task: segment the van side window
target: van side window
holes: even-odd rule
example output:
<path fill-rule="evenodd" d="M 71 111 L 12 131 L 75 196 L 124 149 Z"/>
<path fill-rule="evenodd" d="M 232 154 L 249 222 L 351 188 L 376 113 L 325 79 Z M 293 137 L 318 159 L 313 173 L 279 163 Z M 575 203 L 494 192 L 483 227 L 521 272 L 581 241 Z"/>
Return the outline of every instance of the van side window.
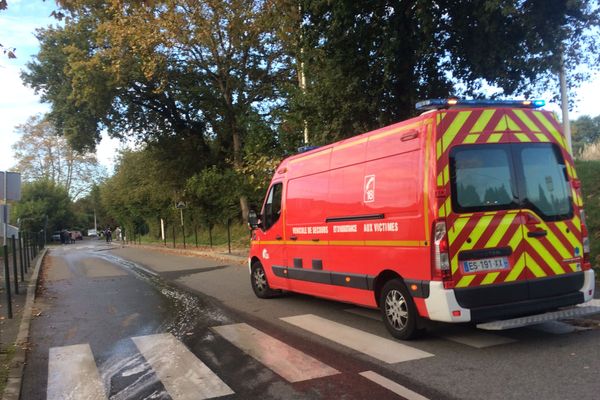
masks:
<path fill-rule="evenodd" d="M 282 190 L 283 186 L 282 183 L 275 183 L 271 188 L 267 196 L 267 200 L 266 201 L 263 212 L 263 219 L 264 229 L 267 230 L 278 221 L 281 213 L 282 197 Z"/>

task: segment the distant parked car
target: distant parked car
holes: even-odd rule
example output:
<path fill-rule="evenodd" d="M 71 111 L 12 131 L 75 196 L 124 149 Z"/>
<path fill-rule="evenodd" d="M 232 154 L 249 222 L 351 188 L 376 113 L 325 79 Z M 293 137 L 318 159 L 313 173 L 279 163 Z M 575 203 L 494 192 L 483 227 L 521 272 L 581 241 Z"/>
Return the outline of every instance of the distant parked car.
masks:
<path fill-rule="evenodd" d="M 94 237 L 98 236 L 96 229 L 88 229 L 87 234 L 90 237 Z"/>
<path fill-rule="evenodd" d="M 61 242 L 61 231 L 55 231 L 52 235 L 51 239 L 53 240 L 51 241 Z"/>

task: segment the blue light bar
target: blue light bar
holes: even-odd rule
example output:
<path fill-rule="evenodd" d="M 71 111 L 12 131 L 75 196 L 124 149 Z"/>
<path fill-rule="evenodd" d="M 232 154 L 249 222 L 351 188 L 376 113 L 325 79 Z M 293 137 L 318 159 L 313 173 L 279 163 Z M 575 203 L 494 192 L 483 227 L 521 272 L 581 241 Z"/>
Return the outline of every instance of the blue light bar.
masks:
<path fill-rule="evenodd" d="M 465 100 L 453 98 L 447 99 L 431 99 L 419 102 L 415 105 L 418 111 L 424 111 L 444 108 L 457 107 L 503 107 L 526 108 L 537 108 L 545 106 L 545 100 L 490 100 L 486 99 L 482 100 Z"/>

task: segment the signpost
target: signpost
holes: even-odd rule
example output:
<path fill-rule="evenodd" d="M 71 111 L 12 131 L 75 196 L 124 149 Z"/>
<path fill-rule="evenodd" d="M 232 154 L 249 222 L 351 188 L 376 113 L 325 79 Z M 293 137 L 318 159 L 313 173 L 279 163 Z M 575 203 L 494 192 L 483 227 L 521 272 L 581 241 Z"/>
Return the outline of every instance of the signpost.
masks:
<path fill-rule="evenodd" d="M 181 224 L 183 236 L 183 244 L 184 250 L 186 247 L 186 243 L 185 232 L 183 214 L 183 209 L 186 208 L 186 203 L 182 201 L 180 201 L 176 204 L 176 208 L 180 210 L 180 214 Z"/>
<path fill-rule="evenodd" d="M 5 285 L 7 300 L 7 315 L 9 319 L 13 317 L 12 312 L 12 306 L 10 288 L 9 256 L 7 243 L 9 216 L 9 210 L 8 201 L 19 201 L 21 198 L 21 177 L 19 173 L 9 172 L 0 172 L 0 196 L 3 200 L 3 204 L 0 211 L 0 217 L 2 224 L 3 247 L 4 263 L 4 271 Z M 15 290 L 18 295 L 18 279 L 15 282 Z M 17 279 L 16 272 L 15 273 L 15 279 Z M 16 269 L 16 260 L 14 266 Z M 14 238 L 13 240 L 13 248 L 14 246 Z"/>

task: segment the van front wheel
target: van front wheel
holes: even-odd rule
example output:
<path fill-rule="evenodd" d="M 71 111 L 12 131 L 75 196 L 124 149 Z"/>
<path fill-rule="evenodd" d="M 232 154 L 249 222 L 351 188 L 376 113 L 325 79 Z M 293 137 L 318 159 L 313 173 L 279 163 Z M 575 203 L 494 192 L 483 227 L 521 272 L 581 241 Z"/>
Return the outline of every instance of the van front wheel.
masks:
<path fill-rule="evenodd" d="M 268 283 L 266 274 L 263 267 L 261 263 L 257 261 L 252 265 L 251 272 L 251 284 L 254 292 L 257 297 L 262 298 L 270 298 L 276 296 L 281 292 L 271 289 Z"/>
<path fill-rule="evenodd" d="M 394 279 L 387 282 L 384 286 L 380 294 L 380 307 L 384 323 L 391 335 L 400 340 L 408 340 L 416 337 L 419 332 L 417 325 L 418 316 L 414 302 L 403 282 L 398 279 Z"/>

